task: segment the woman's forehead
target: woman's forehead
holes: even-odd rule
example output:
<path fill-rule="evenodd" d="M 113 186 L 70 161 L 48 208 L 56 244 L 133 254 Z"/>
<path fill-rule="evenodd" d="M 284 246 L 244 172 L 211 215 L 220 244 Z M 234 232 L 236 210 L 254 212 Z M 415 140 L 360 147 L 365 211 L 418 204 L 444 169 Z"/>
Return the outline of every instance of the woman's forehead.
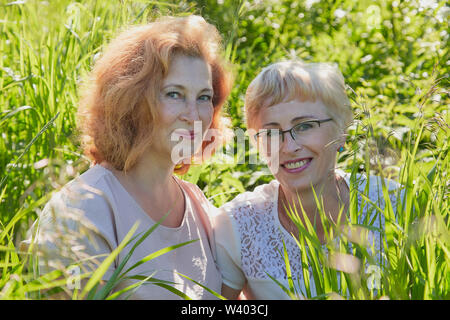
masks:
<path fill-rule="evenodd" d="M 183 55 L 176 55 L 171 61 L 169 66 L 168 73 L 163 80 L 164 85 L 174 82 L 174 83 L 182 81 L 189 83 L 193 81 L 198 81 L 210 84 L 211 85 L 212 80 L 211 69 L 210 65 L 203 59 L 199 57 L 194 57 Z"/>
<path fill-rule="evenodd" d="M 276 122 L 279 123 L 289 123 L 295 119 L 319 119 L 328 116 L 328 109 L 324 103 L 318 99 L 315 101 L 306 101 L 292 100 L 261 108 L 258 113 L 260 125 L 264 125 L 264 123 Z"/>

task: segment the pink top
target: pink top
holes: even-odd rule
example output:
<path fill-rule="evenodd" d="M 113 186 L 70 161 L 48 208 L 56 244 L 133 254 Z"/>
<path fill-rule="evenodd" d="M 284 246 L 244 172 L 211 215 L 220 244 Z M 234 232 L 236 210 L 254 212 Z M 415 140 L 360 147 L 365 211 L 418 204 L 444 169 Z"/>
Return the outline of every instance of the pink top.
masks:
<path fill-rule="evenodd" d="M 140 222 L 134 235 L 142 234 L 156 224 L 124 188 L 113 173 L 100 165 L 96 165 L 69 183 L 60 191 L 55 194 L 46 206 L 32 229 L 38 226 L 36 239 L 40 249 L 48 260 L 49 264 L 41 262 L 41 270 L 48 271 L 47 267 L 53 268 L 58 264 L 67 264 L 85 258 L 103 254 L 110 254 L 121 242 L 135 223 Z M 200 239 L 143 263 L 127 275 L 141 275 L 175 283 L 171 285 L 193 299 L 216 299 L 213 295 L 200 286 L 178 274 L 183 274 L 218 293 L 221 288 L 221 276 L 215 262 L 215 246 L 208 214 L 216 208 L 211 205 L 197 186 L 179 179 L 175 178 L 183 191 L 185 200 L 185 211 L 183 221 L 179 227 L 171 228 L 160 225 L 137 247 L 124 270 L 157 250 L 195 239 Z M 152 284 L 145 284 L 136 290 L 124 294 L 120 298 L 139 299 L 180 299 L 177 295 L 162 287 Z M 139 236 L 123 249 L 105 274 L 104 279 L 109 278 L 140 236 Z M 127 287 L 139 280 L 126 279 L 119 284 L 116 291 Z M 91 270 L 96 267 L 90 260 L 82 266 Z M 31 238 L 23 243 L 31 244 Z M 105 255 L 97 260 L 103 260 Z"/>

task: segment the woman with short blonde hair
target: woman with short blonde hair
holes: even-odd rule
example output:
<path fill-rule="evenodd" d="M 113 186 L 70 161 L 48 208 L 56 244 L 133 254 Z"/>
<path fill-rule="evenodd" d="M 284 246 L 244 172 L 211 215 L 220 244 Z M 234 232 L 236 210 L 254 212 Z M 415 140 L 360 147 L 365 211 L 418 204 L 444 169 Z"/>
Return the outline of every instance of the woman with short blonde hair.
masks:
<path fill-rule="evenodd" d="M 293 236 L 298 236 L 299 231 L 288 213 L 288 207 L 299 212 L 303 211 L 314 226 L 318 239 L 325 245 L 327 231 L 320 222 L 319 209 L 316 199 L 323 204 L 323 212 L 338 225 L 345 223 L 349 208 L 350 188 L 357 188 L 358 192 L 363 193 L 367 184 L 371 201 L 383 209 L 382 184 L 380 178 L 358 175 L 357 185 L 350 185 L 350 174 L 336 169 L 337 153 L 344 150 L 346 129 L 352 119 L 351 107 L 345 91 L 344 79 L 337 67 L 326 63 L 307 63 L 300 61 L 287 61 L 273 64 L 263 69 L 248 87 L 245 98 L 245 109 L 248 128 L 253 130 L 252 136 L 263 154 L 275 179 L 267 184 L 259 186 L 252 192 L 245 192 L 222 206 L 214 222 L 218 262 L 223 278 L 222 295 L 233 300 L 242 292 L 250 299 L 288 299 L 289 295 L 277 283 L 289 288 L 288 273 L 282 253 L 286 247 L 294 283 L 299 285 L 298 292 L 305 292 L 305 281 L 310 282 L 314 296 L 314 279 L 303 279 L 303 268 L 308 268 L 308 261 L 302 261 L 299 247 Z M 374 221 L 373 227 L 382 228 L 383 216 L 376 219 L 371 216 L 377 214 L 373 207 L 366 206 L 361 209 L 364 214 L 358 217 L 359 222 Z M 379 252 L 381 248 L 379 237 L 370 236 L 369 240 Z M 391 181 L 385 181 L 391 190 L 397 186 Z M 364 202 L 358 194 L 359 205 Z"/>
<path fill-rule="evenodd" d="M 296 99 L 303 101 L 313 101 L 320 99 L 327 107 L 326 111 L 330 116 L 334 118 L 338 126 L 344 131 L 353 119 L 353 116 L 349 100 L 347 96 L 344 79 L 342 74 L 336 66 L 329 63 L 306 63 L 299 60 L 285 61 L 279 62 L 263 69 L 260 73 L 251 83 L 247 89 L 245 99 L 245 111 L 247 123 L 247 128 L 255 128 L 254 122 L 261 109 L 286 101 L 290 101 Z"/>

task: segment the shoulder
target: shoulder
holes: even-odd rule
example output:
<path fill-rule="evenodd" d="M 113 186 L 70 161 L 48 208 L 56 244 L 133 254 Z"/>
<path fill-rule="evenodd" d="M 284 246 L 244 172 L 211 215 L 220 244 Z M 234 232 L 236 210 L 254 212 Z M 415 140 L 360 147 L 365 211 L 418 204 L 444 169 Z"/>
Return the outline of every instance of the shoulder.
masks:
<path fill-rule="evenodd" d="M 192 183 L 185 181 L 174 176 L 179 185 L 181 186 L 184 191 L 186 196 L 188 196 L 192 204 L 196 207 L 200 206 L 209 218 L 217 214 L 217 209 L 206 197 L 202 190 L 196 185 Z"/>
<path fill-rule="evenodd" d="M 267 201 L 272 201 L 275 195 L 278 190 L 278 181 L 274 180 L 267 184 L 261 185 L 255 188 L 254 191 L 249 191 L 242 193 L 237 196 L 232 200 L 224 204 L 221 208 L 227 211 L 234 210 L 241 207 L 257 207 L 263 205 L 267 203 Z"/>
<path fill-rule="evenodd" d="M 241 220 L 254 215 L 266 214 L 274 203 L 274 200 L 277 195 L 279 183 L 277 180 L 272 180 L 270 183 L 258 186 L 252 191 L 245 192 L 237 196 L 232 200 L 220 207 L 222 214 L 228 214 L 232 218 L 236 220 Z"/>
<path fill-rule="evenodd" d="M 108 172 L 104 169 L 96 166 L 88 170 L 53 194 L 50 200 L 46 205 L 29 231 L 27 239 L 21 242 L 20 246 L 22 251 L 34 250 L 42 257 L 39 261 L 40 274 L 51 271 L 51 270 L 69 265 L 82 263 L 84 270 L 93 270 L 98 267 L 98 263 L 118 245 L 116 235 L 115 222 L 111 207 L 111 201 L 110 182 L 108 182 Z M 112 274 L 112 264 L 106 271 L 103 279 L 108 279 Z"/>
<path fill-rule="evenodd" d="M 94 209 L 101 209 L 96 206 L 105 207 L 112 195 L 114 186 L 112 181 L 113 177 L 111 177 L 112 173 L 109 172 L 101 166 L 96 166 L 89 169 L 78 177 L 68 183 L 58 192 L 53 196 L 52 200 L 63 202 L 63 203 L 72 207 L 81 208 L 89 208 L 93 206 Z"/>
<path fill-rule="evenodd" d="M 368 177 L 364 174 L 360 174 L 358 173 L 353 176 L 349 173 L 339 170 L 337 173 L 346 180 L 350 190 L 355 189 L 362 193 L 368 194 L 371 199 L 371 196 L 382 195 L 384 189 L 388 191 L 389 194 L 399 191 L 403 187 L 399 183 L 391 179 L 380 177 L 381 176 L 369 175 Z"/>
<path fill-rule="evenodd" d="M 54 193 L 41 212 L 29 232 L 27 243 L 35 242 L 39 244 L 40 250 L 44 250 L 47 257 L 56 257 L 70 260 L 80 254 L 109 252 L 116 246 L 115 225 L 110 202 L 110 194 L 103 177 L 106 173 L 94 167 L 79 176 Z M 61 252 L 67 248 L 67 252 Z M 67 254 L 72 255 L 67 258 Z"/>
<path fill-rule="evenodd" d="M 377 206 L 382 209 L 385 207 L 388 198 L 394 210 L 397 206 L 397 203 L 403 199 L 405 191 L 403 186 L 399 183 L 392 179 L 384 178 L 379 176 L 373 175 L 366 176 L 365 174 L 357 174 L 353 175 L 341 171 L 337 173 L 344 177 L 351 191 L 357 191 L 358 201 L 360 206 L 367 202 L 365 198 Z"/>
<path fill-rule="evenodd" d="M 178 183 L 179 184 L 180 184 L 185 191 L 188 191 L 190 197 L 194 200 L 203 201 L 207 201 L 207 199 L 203 192 L 197 185 L 181 179 L 175 176 L 174 177 Z"/>
<path fill-rule="evenodd" d="M 99 166 L 95 166 L 68 183 L 60 190 L 54 193 L 49 201 L 40 215 L 41 225 L 55 224 L 68 226 L 71 230 L 84 226 L 97 231 L 107 225 L 112 216 L 112 199 L 113 195 L 111 182 L 107 170 Z"/>

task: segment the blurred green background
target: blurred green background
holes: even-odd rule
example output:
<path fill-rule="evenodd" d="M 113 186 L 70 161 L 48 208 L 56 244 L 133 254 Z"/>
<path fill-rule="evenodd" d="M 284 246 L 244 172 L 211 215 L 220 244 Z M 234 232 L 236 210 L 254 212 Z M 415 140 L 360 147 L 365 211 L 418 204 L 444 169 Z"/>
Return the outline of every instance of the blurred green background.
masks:
<path fill-rule="evenodd" d="M 356 159 L 351 151 L 341 156 L 340 163 L 344 167 L 358 161 L 364 164 L 364 155 L 370 152 L 379 156 L 383 169 L 399 172 L 399 160 L 404 142 L 415 126 L 416 117 L 425 117 L 429 128 L 421 138 L 418 155 L 430 170 L 439 145 L 448 135 L 448 72 L 450 63 L 448 49 L 448 19 L 450 8 L 444 1 L 246 1 L 39 1 L 2 1 L 0 8 L 0 105 L 1 117 L 0 166 L 2 175 L 0 212 L 3 224 L 8 222 L 19 208 L 30 205 L 89 165 L 81 156 L 75 130 L 75 113 L 77 106 L 80 81 L 90 69 L 94 58 L 105 44 L 120 30 L 130 24 L 144 23 L 164 14 L 200 14 L 217 27 L 223 36 L 226 53 L 235 66 L 236 82 L 226 109 L 234 128 L 245 128 L 243 116 L 243 99 L 247 85 L 264 66 L 276 61 L 295 57 L 314 62 L 326 61 L 337 63 L 349 87 L 348 93 L 353 102 L 356 122 L 363 121 L 363 126 L 350 128 L 347 150 L 357 150 Z M 186 178 L 198 183 L 205 191 L 219 205 L 244 189 L 250 189 L 273 178 L 261 173 L 261 165 L 220 165 L 208 164 L 213 170 L 196 169 Z M 380 169 L 374 164 L 372 170 L 376 172 Z M 59 112 L 58 118 L 49 122 Z M 373 131 L 368 133 L 368 123 Z M 46 131 L 40 132 L 47 123 Z"/>
<path fill-rule="evenodd" d="M 64 0 L 40 1 L 36 0 L 20 1 L 0 0 L 0 234 L 0 244 L 19 241 L 53 191 L 88 168 L 90 162 L 81 155 L 76 132 L 75 114 L 79 96 L 79 85 L 105 44 L 127 25 L 148 22 L 160 15 L 198 14 L 217 27 L 223 36 L 227 57 L 234 63 L 235 85 L 225 109 L 232 122 L 232 127 L 245 129 L 243 106 L 246 87 L 263 67 L 273 62 L 296 57 L 309 62 L 332 62 L 337 64 L 345 77 L 355 116 L 355 123 L 350 128 L 345 151 L 339 157 L 339 167 L 346 169 L 357 166 L 361 172 L 389 175 L 397 180 L 407 155 L 416 142 L 415 166 L 419 180 L 419 171 L 428 172 L 437 165 L 448 164 L 449 106 L 448 90 L 449 52 L 449 5 L 444 1 L 423 0 L 399 1 L 360 1 L 352 0 L 330 1 L 229 1 L 225 0 L 185 1 L 76 1 Z M 214 160 L 199 166 L 194 166 L 184 178 L 198 184 L 215 205 L 219 206 L 241 192 L 274 179 L 263 172 L 264 164 L 217 164 Z M 449 186 L 448 171 L 442 171 L 444 188 Z M 231 141 L 226 150 L 236 149 L 236 141 Z M 239 156 L 248 158 L 250 151 L 244 150 Z"/>

